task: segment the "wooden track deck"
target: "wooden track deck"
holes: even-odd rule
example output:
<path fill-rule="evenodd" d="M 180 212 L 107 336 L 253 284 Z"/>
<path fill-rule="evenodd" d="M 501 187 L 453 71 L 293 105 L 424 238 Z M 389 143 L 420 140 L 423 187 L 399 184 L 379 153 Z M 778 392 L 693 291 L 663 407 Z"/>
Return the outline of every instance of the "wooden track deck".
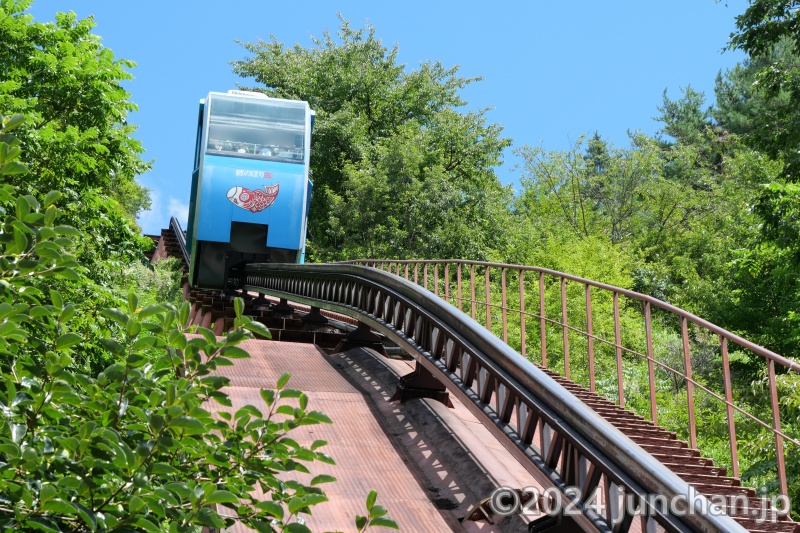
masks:
<path fill-rule="evenodd" d="M 410 362 L 383 359 L 362 348 L 330 356 L 315 345 L 253 340 L 242 344 L 252 358 L 236 360 L 234 367 L 221 367 L 217 373 L 231 378 L 230 394 L 233 407 L 215 407 L 233 412 L 248 403 L 264 410 L 258 389 L 273 388 L 282 372 L 291 372 L 289 386 L 307 392 L 310 408 L 324 411 L 335 423 L 300 427 L 289 434 L 300 443 L 307 445 L 320 438 L 329 442 L 322 450 L 337 461 L 336 466 L 319 463 L 308 465 L 313 475 L 328 474 L 337 478 L 336 482 L 321 485 L 331 501 L 313 507 L 313 516 L 305 516 L 306 525 L 315 531 L 355 531 L 354 519 L 357 514 L 365 514 L 365 499 L 371 489 L 378 490 L 378 501 L 404 532 L 477 531 L 526 531 L 525 523 L 518 517 L 510 517 L 495 525 L 482 522 L 459 522 L 471 504 L 488 496 L 497 485 L 527 486 L 533 484 L 533 478 L 489 434 L 483 426 L 459 403 L 452 410 L 430 400 L 413 400 L 403 404 L 388 401 L 398 376 L 411 371 Z M 228 531 L 245 531 L 245 527 L 237 526 Z"/>

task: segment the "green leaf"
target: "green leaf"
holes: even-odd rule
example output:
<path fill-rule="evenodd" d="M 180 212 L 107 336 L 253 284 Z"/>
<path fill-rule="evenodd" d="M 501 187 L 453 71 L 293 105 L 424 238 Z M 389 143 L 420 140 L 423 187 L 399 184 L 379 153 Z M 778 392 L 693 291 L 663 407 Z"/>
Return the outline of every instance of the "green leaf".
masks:
<path fill-rule="evenodd" d="M 387 514 L 386 509 L 380 505 L 376 505 L 369 507 L 370 519 L 383 516 Z"/>
<path fill-rule="evenodd" d="M 82 279 L 80 275 L 76 271 L 71 268 L 58 268 L 53 271 L 59 276 L 72 281 L 81 281 Z"/>
<path fill-rule="evenodd" d="M 61 515 L 72 516 L 77 514 L 75 507 L 71 504 L 59 498 L 55 498 L 49 500 L 41 506 L 42 510 L 45 512 Z"/>
<path fill-rule="evenodd" d="M 46 483 L 42 485 L 39 494 L 40 505 L 55 497 L 58 493 L 57 489 L 52 484 Z"/>
<path fill-rule="evenodd" d="M 72 304 L 66 304 L 63 308 L 59 316 L 59 320 L 62 324 L 67 322 L 73 318 L 76 312 L 76 307 Z"/>
<path fill-rule="evenodd" d="M 122 344 L 112 339 L 101 338 L 97 341 L 113 355 L 121 356 L 125 354 L 125 349 Z"/>
<path fill-rule="evenodd" d="M 150 464 L 149 471 L 152 475 L 172 475 L 179 474 L 180 471 L 174 467 L 166 463 L 161 463 L 158 462 Z"/>
<path fill-rule="evenodd" d="M 284 389 L 279 392 L 278 396 L 281 398 L 301 398 L 305 396 L 304 393 L 296 389 Z"/>
<path fill-rule="evenodd" d="M 27 118 L 22 114 L 15 114 L 10 117 L 8 117 L 4 125 L 3 124 L 3 129 L 7 132 L 12 130 L 24 122 Z"/>
<path fill-rule="evenodd" d="M 20 453 L 20 448 L 16 444 L 10 443 L 0 444 L 0 452 L 7 457 L 14 458 L 19 457 Z"/>
<path fill-rule="evenodd" d="M 383 527 L 398 530 L 400 529 L 398 525 L 395 521 L 390 518 L 386 517 L 376 517 L 370 520 L 370 526 L 379 527 Z"/>
<path fill-rule="evenodd" d="M 371 490 L 368 495 L 366 499 L 366 507 L 369 512 L 372 509 L 375 504 L 377 496 L 377 491 L 375 490 Z"/>
<path fill-rule="evenodd" d="M 299 511 L 307 506 L 304 499 L 300 497 L 294 497 L 289 500 L 288 505 L 288 510 L 290 514 L 295 514 Z"/>
<path fill-rule="evenodd" d="M 241 317 L 244 311 L 244 301 L 242 298 L 236 297 L 238 298 L 234 298 L 234 305 L 235 313 L 237 318 Z"/>
<path fill-rule="evenodd" d="M 80 343 L 84 340 L 80 335 L 73 333 L 66 333 L 61 335 L 57 338 L 56 345 L 56 349 L 63 349 Z"/>
<path fill-rule="evenodd" d="M 287 372 L 284 372 L 279 378 L 277 381 L 276 388 L 279 390 L 283 388 L 291 377 L 291 374 Z"/>
<path fill-rule="evenodd" d="M 268 407 L 270 407 L 273 405 L 275 398 L 275 391 L 263 389 L 259 391 L 262 398 L 265 402 Z"/>
<path fill-rule="evenodd" d="M 183 430 L 185 434 L 189 435 L 192 434 L 202 434 L 206 432 L 206 426 L 195 418 L 186 416 L 181 416 L 170 421 L 170 427 Z"/>
<path fill-rule="evenodd" d="M 76 512 L 87 525 L 90 531 L 96 531 L 98 524 L 97 519 L 94 512 L 89 509 L 83 505 L 76 501 L 77 502 L 72 502 L 76 509 Z"/>
<path fill-rule="evenodd" d="M 237 346 L 232 346 L 228 345 L 221 349 L 221 354 L 227 357 L 232 359 L 239 358 L 249 358 L 250 354 L 245 350 Z"/>
<path fill-rule="evenodd" d="M 334 482 L 336 478 L 329 475 L 321 474 L 316 476 L 311 480 L 310 485 L 313 486 L 318 484 Z"/>
<path fill-rule="evenodd" d="M 27 431 L 27 427 L 23 424 L 14 424 L 10 424 L 12 441 L 14 444 L 18 444 L 22 441 Z"/>
<path fill-rule="evenodd" d="M 159 304 L 153 304 L 146 307 L 139 311 L 139 319 L 143 320 L 149 317 L 165 310 L 163 306 Z"/>
<path fill-rule="evenodd" d="M 82 236 L 81 232 L 75 228 L 71 226 L 65 225 L 60 225 L 53 228 L 55 232 L 59 235 L 69 236 L 79 238 Z"/>
<path fill-rule="evenodd" d="M 217 490 L 205 499 L 205 504 L 222 503 L 226 503 L 235 505 L 239 505 L 239 498 L 232 493 L 228 491 L 224 490 Z"/>
<path fill-rule="evenodd" d="M 101 315 L 112 320 L 117 323 L 121 326 L 125 327 L 127 324 L 129 318 L 127 314 L 120 310 L 115 308 L 108 308 L 100 311 Z"/>
<path fill-rule="evenodd" d="M 202 327 L 198 327 L 196 331 L 198 334 L 202 335 L 205 341 L 210 345 L 215 345 L 216 341 L 216 337 L 213 331 L 207 328 Z"/>
<path fill-rule="evenodd" d="M 12 161 L 0 166 L 0 175 L 20 175 L 28 173 L 28 168 L 23 164 L 16 161 Z"/>
<path fill-rule="evenodd" d="M 59 292 L 58 292 L 54 290 L 50 290 L 50 296 L 52 304 L 56 307 L 59 308 L 63 307 L 63 300 Z"/>
<path fill-rule="evenodd" d="M 127 501 L 128 512 L 133 513 L 137 513 L 146 507 L 144 500 L 138 496 L 134 495 Z"/>
<path fill-rule="evenodd" d="M 162 532 L 163 530 L 157 522 L 151 516 L 146 515 L 135 518 L 132 523 L 138 530 L 142 530 L 147 532 L 158 533 Z"/>
<path fill-rule="evenodd" d="M 154 347 L 159 346 L 159 347 L 164 346 L 164 342 L 161 338 L 154 336 L 143 336 L 137 338 L 132 347 L 133 351 L 139 351 L 145 349 Z"/>
<path fill-rule="evenodd" d="M 243 325 L 244 328 L 254 333 L 267 339 L 271 339 L 272 337 L 270 330 L 262 323 L 254 321 L 248 323 Z"/>
<path fill-rule="evenodd" d="M 355 519 L 355 523 L 356 527 L 359 532 L 364 530 L 363 529 L 366 527 L 368 519 L 364 516 L 357 515 Z"/>
<path fill-rule="evenodd" d="M 255 507 L 263 511 L 269 515 L 275 517 L 277 520 L 282 521 L 284 517 L 284 508 L 279 504 L 273 501 L 265 500 L 267 501 L 262 501 L 255 504 Z"/>
<path fill-rule="evenodd" d="M 294 417 L 296 413 L 295 408 L 289 405 L 281 405 L 274 411 L 278 414 L 283 414 L 289 416 Z"/>
<path fill-rule="evenodd" d="M 293 522 L 285 526 L 284 531 L 291 533 L 311 533 L 311 530 L 306 526 L 297 522 Z"/>
<path fill-rule="evenodd" d="M 23 252 L 27 250 L 29 242 L 28 238 L 20 231 L 16 227 L 13 230 L 13 235 L 15 243 L 19 252 Z M 27 201 L 23 203 L 27 206 Z"/>
<path fill-rule="evenodd" d="M 25 527 L 31 530 L 43 531 L 47 533 L 61 533 L 61 530 L 58 526 L 55 521 L 45 517 L 35 516 L 25 521 Z"/>
<path fill-rule="evenodd" d="M 316 421 L 316 422 L 329 423 L 329 424 L 333 423 L 329 417 L 323 413 L 319 411 L 311 411 L 307 412 L 305 418 Z"/>
<path fill-rule="evenodd" d="M 43 206 L 46 208 L 50 207 L 51 205 L 60 200 L 64 195 L 60 192 L 55 190 L 51 190 L 53 191 L 48 192 L 45 197 Z"/>
<path fill-rule="evenodd" d="M 324 502 L 329 501 L 328 497 L 323 494 L 314 493 L 310 493 L 302 496 L 303 501 L 307 504 L 305 505 L 311 507 L 309 506 L 317 505 Z"/>

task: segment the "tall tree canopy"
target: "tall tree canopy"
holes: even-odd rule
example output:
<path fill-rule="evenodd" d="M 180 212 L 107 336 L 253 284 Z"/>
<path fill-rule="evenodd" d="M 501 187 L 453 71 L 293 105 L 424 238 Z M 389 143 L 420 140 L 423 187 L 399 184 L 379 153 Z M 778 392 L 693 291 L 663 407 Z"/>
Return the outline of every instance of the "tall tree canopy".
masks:
<path fill-rule="evenodd" d="M 750 118 L 745 124 L 752 128 L 751 140 L 758 143 L 760 148 L 774 157 L 782 157 L 787 165 L 787 177 L 794 181 L 800 180 L 800 81 L 800 34 L 797 30 L 800 19 L 800 4 L 795 0 L 751 0 L 749 6 L 743 14 L 736 17 L 736 31 L 731 36 L 729 48 L 745 51 L 749 57 L 741 69 L 730 77 L 728 91 L 721 103 L 721 110 L 726 113 L 719 118 Z M 742 106 L 758 113 L 744 113 L 744 117 L 729 112 L 740 111 Z M 739 89 L 732 93 L 731 88 Z"/>
<path fill-rule="evenodd" d="M 315 189 L 310 216 L 311 252 L 315 259 L 337 259 L 368 255 L 392 257 L 487 257 L 498 241 L 510 192 L 502 187 L 494 171 L 510 141 L 501 136 L 501 126 L 486 123 L 485 111 L 466 111 L 459 91 L 477 79 L 457 76 L 458 67 L 446 68 L 438 62 L 427 62 L 411 72 L 397 62 L 398 46 L 388 50 L 377 37 L 371 25 L 355 31 L 344 18 L 336 37 L 326 32 L 307 49 L 297 45 L 289 49 L 275 39 L 244 44 L 253 57 L 234 62 L 234 72 L 263 84 L 266 88 L 249 88 L 277 97 L 307 100 L 317 113 L 311 162 Z"/>
<path fill-rule="evenodd" d="M 90 258 L 130 257 L 140 246 L 135 218 L 139 212 L 149 207 L 149 192 L 135 181 L 136 176 L 148 170 L 149 164 L 142 160 L 143 149 L 139 141 L 131 137 L 136 127 L 126 122 L 128 114 L 136 109 L 122 83 L 132 77 L 128 70 L 134 66 L 132 62 L 115 58 L 92 32 L 94 24 L 92 17 L 79 21 L 73 13 L 58 13 L 54 22 L 39 23 L 26 11 L 32 0 L 0 0 L 0 107 L 5 113 L 23 113 L 29 120 L 18 130 L 30 172 L 22 179 L 8 178 L 34 195 L 57 189 L 65 196 L 65 219 L 89 234 L 79 255 Z"/>

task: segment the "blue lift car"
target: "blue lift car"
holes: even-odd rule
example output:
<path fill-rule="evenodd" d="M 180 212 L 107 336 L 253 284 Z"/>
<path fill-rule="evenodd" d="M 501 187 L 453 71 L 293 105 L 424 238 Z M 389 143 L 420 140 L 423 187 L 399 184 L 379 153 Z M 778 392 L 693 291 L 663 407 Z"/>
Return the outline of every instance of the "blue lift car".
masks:
<path fill-rule="evenodd" d="M 211 92 L 200 103 L 186 242 L 190 259 L 189 281 L 192 287 L 208 289 L 225 289 L 232 270 L 253 262 L 303 263 L 312 183 L 309 178 L 310 145 L 314 114 L 307 102 L 272 98 L 259 93 L 233 90 L 226 93 Z"/>

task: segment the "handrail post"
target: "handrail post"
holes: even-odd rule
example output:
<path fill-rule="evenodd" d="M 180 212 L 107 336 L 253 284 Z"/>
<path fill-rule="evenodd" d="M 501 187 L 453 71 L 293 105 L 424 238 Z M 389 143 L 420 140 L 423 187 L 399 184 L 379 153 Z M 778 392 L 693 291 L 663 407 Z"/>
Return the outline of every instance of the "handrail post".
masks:
<path fill-rule="evenodd" d="M 564 359 L 564 375 L 566 378 L 570 378 L 569 356 L 569 346 L 567 308 L 566 289 L 566 278 L 561 277 L 561 296 L 562 318 L 563 349 Z"/>
<path fill-rule="evenodd" d="M 623 368 L 621 337 L 620 318 L 619 299 L 619 294 L 614 291 L 613 296 L 614 325 L 617 373 L 618 387 L 618 404 L 621 408 L 625 406 L 624 391 Z"/>
<path fill-rule="evenodd" d="M 651 309 L 650 302 L 645 302 L 645 319 L 646 341 L 646 348 L 648 367 L 648 376 L 650 392 L 650 401 L 651 421 L 657 425 L 657 415 L 655 373 L 654 356 L 652 334 L 652 330 Z"/>
<path fill-rule="evenodd" d="M 459 310 L 463 311 L 462 287 L 462 267 L 461 263 L 457 263 L 457 296 L 458 306 Z"/>
<path fill-rule="evenodd" d="M 485 274 L 485 297 L 486 301 L 485 305 L 486 311 L 486 326 L 487 330 L 492 331 L 491 322 L 490 282 L 490 267 L 486 265 Z"/>
<path fill-rule="evenodd" d="M 734 478 L 739 478 L 739 467 L 737 441 L 733 408 L 731 376 L 728 353 L 727 338 L 720 336 L 720 340 L 722 357 L 727 420 L 729 435 L 732 465 L 732 473 Z"/>
<path fill-rule="evenodd" d="M 540 272 L 539 275 L 539 289 L 540 311 L 540 345 L 542 366 L 547 369 L 546 328 L 546 317 L 545 292 L 544 273 Z"/>
<path fill-rule="evenodd" d="M 501 268 L 501 299 L 502 305 L 501 309 L 502 323 L 502 335 L 503 341 L 507 343 L 508 340 L 507 335 L 507 304 L 506 281 L 506 268 Z"/>
<path fill-rule="evenodd" d="M 773 420 L 773 428 L 775 432 L 778 478 L 781 494 L 788 497 L 788 485 L 784 452 L 783 441 L 781 434 L 780 408 L 777 393 L 776 374 L 773 360 L 769 360 L 768 367 L 768 375 L 770 391 L 770 398 Z"/>
<path fill-rule="evenodd" d="M 593 324 L 592 307 L 591 294 L 591 286 L 588 284 L 585 285 L 586 311 L 587 315 L 587 341 L 588 355 L 589 369 L 590 391 L 596 391 L 595 370 L 595 360 L 594 347 Z"/>
<path fill-rule="evenodd" d="M 527 358 L 526 339 L 526 326 L 525 305 L 524 270 L 518 270 L 519 276 L 519 288 L 520 302 L 519 306 L 520 310 L 520 338 L 521 350 L 520 352 L 523 357 Z"/>
<path fill-rule="evenodd" d="M 449 263 L 445 263 L 444 270 L 444 282 L 445 300 L 449 302 Z"/>
<path fill-rule="evenodd" d="M 689 442 L 691 448 L 696 448 L 697 444 L 695 412 L 693 375 L 688 333 L 688 326 L 686 317 L 681 317 L 681 327 L 684 357 L 684 370 L 687 378 L 686 382 L 687 390 L 688 416 L 689 426 Z"/>
<path fill-rule="evenodd" d="M 434 263 L 434 293 L 437 297 L 439 294 L 439 263 Z"/>
<path fill-rule="evenodd" d="M 475 268 L 474 264 L 470 266 L 470 283 L 471 305 L 471 318 L 476 320 L 476 298 L 475 275 Z"/>

